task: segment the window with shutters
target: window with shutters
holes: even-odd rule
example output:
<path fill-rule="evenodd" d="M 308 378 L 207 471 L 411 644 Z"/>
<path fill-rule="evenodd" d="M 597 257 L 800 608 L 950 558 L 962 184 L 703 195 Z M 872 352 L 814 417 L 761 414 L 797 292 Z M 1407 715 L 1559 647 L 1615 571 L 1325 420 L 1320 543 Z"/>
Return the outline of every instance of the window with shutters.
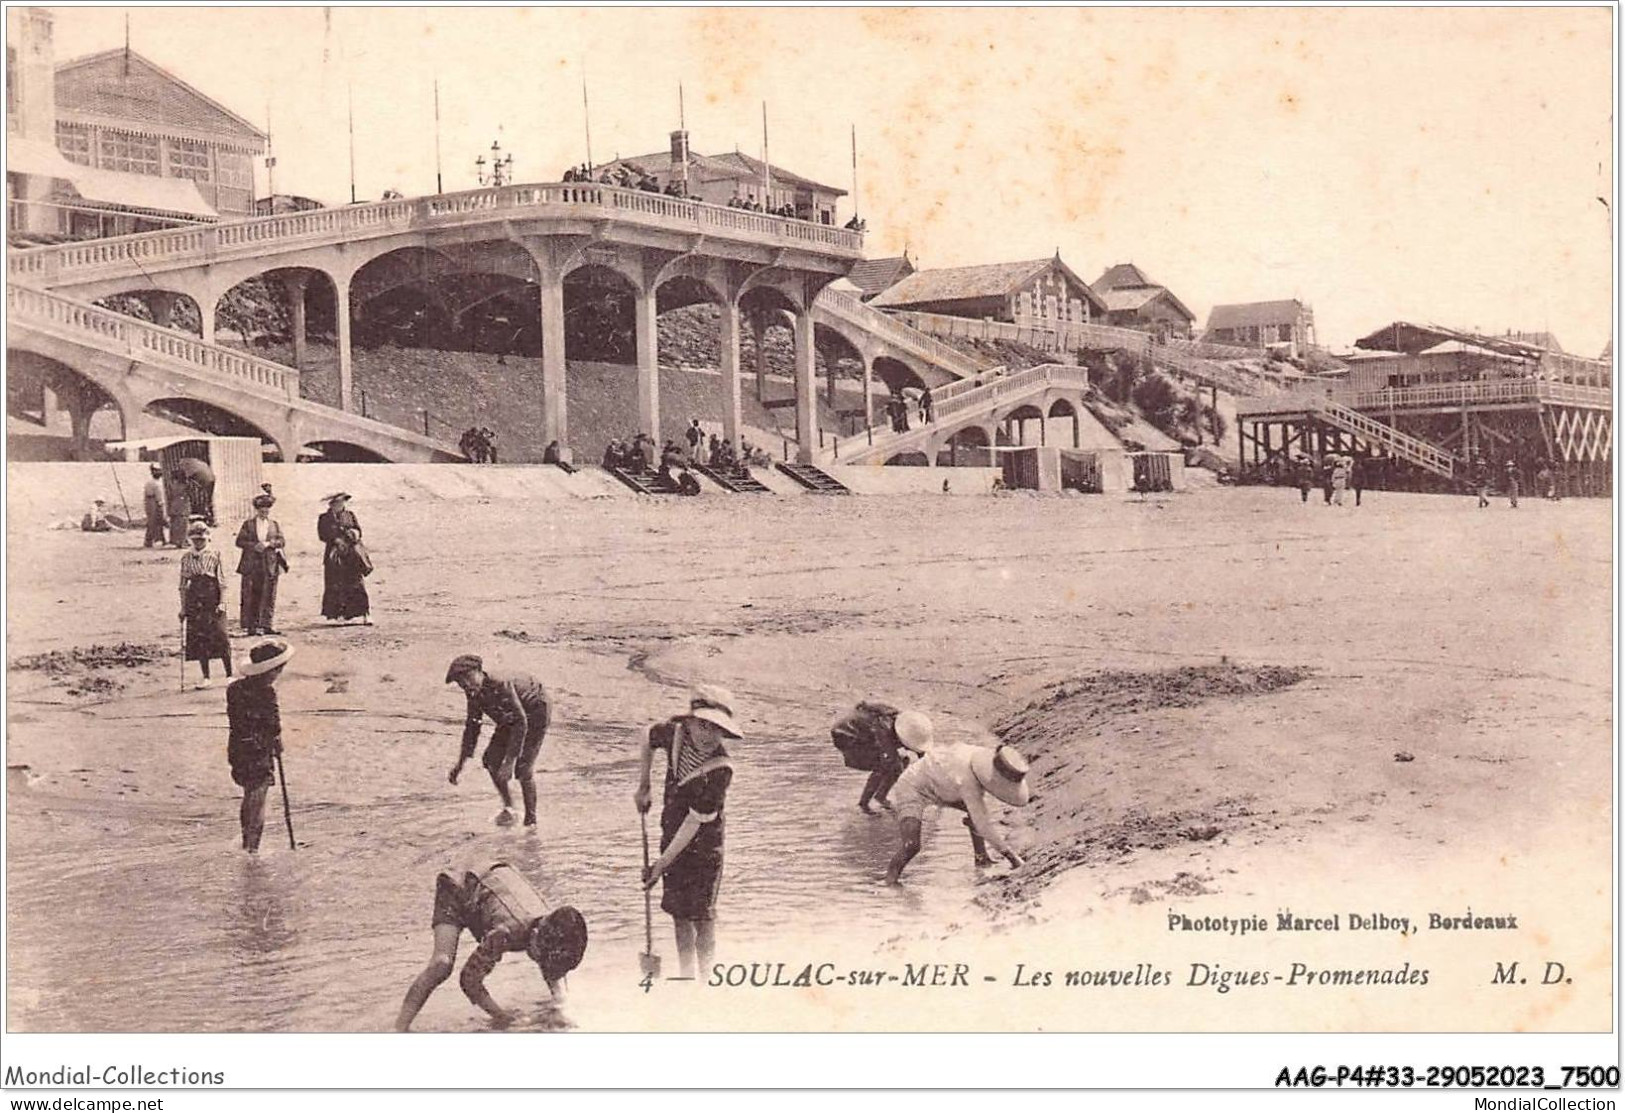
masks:
<path fill-rule="evenodd" d="M 91 141 L 88 129 L 59 121 L 56 125 L 57 146 L 62 155 L 71 162 L 86 165 L 91 164 Z"/>
<path fill-rule="evenodd" d="M 156 176 L 160 176 L 160 146 L 157 138 L 153 137 L 115 133 L 103 133 L 100 138 L 100 166 L 105 169 Z"/>
<path fill-rule="evenodd" d="M 186 178 L 201 182 L 212 181 L 211 153 L 207 144 L 193 140 L 173 139 L 168 146 L 169 177 Z"/>

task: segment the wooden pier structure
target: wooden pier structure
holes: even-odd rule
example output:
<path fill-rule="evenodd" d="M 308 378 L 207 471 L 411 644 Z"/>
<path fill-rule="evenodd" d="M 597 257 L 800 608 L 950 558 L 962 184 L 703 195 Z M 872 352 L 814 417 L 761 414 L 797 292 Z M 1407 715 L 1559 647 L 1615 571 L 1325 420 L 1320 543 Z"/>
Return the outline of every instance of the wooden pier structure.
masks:
<path fill-rule="evenodd" d="M 1398 322 L 1355 344 L 1379 354 L 1353 362 L 1346 379 L 1328 378 L 1281 393 L 1237 399 L 1240 467 L 1243 476 L 1287 475 L 1296 456 L 1318 461 L 1330 452 L 1403 462 L 1412 474 L 1433 476 L 1432 485 L 1455 486 L 1480 460 L 1499 476 L 1509 461 L 1516 466 L 1529 491 L 1538 469 L 1549 465 L 1566 494 L 1610 494 L 1612 446 L 1611 363 L 1581 358 L 1516 340 Z"/>

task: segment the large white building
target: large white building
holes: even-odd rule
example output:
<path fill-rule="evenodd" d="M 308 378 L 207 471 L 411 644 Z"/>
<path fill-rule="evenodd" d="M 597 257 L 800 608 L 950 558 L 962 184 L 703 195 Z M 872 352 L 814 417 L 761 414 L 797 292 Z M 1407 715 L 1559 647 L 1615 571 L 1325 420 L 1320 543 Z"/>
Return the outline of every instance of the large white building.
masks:
<path fill-rule="evenodd" d="M 58 64 L 54 56 L 52 16 L 46 9 L 13 7 L 7 10 L 7 197 L 13 235 L 84 237 L 128 233 L 254 213 L 254 162 L 265 153 L 266 136 L 246 120 L 141 55 L 122 47 Z"/>

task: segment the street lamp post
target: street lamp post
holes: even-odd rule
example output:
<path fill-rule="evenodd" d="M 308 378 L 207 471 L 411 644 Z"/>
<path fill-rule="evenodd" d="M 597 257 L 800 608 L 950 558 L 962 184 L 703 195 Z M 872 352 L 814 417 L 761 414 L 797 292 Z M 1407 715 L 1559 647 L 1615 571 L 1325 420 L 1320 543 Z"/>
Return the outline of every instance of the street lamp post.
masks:
<path fill-rule="evenodd" d="M 478 184 L 482 186 L 502 187 L 512 181 L 513 153 L 503 154 L 499 142 L 495 140 L 491 144 L 489 161 L 483 154 L 475 159 Z"/>

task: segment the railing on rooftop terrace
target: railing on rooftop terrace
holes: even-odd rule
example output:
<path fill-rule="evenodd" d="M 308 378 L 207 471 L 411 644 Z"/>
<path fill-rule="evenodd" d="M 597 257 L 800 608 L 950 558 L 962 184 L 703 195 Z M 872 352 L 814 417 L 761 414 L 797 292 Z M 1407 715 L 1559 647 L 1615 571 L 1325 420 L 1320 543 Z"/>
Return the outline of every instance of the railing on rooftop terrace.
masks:
<path fill-rule="evenodd" d="M 825 289 L 814 304 L 905 350 L 912 352 L 946 370 L 962 376 L 974 375 L 985 366 L 977 359 L 889 315 L 874 309 L 855 296 L 841 291 Z"/>
<path fill-rule="evenodd" d="M 1333 388 L 1317 393 L 1297 389 L 1272 396 L 1237 399 L 1237 416 L 1242 417 L 1303 411 L 1324 399 L 1358 410 L 1373 411 L 1427 407 L 1546 402 L 1600 408 L 1611 406 L 1612 395 L 1610 389 L 1532 378 L 1429 384 L 1422 386 L 1363 391 Z"/>
<path fill-rule="evenodd" d="M 539 215 L 551 207 L 563 215 L 605 216 L 640 223 L 804 247 L 858 258 L 862 249 L 862 234 L 851 230 L 608 185 L 563 183 L 505 186 L 418 198 L 377 202 L 230 221 L 203 228 L 155 232 L 9 252 L 8 266 L 11 277 L 46 281 L 123 263 L 187 263 L 242 249 L 319 239 L 345 239 L 385 233 L 471 223 L 494 214 Z"/>
<path fill-rule="evenodd" d="M 186 365 L 201 373 L 223 376 L 293 401 L 299 399 L 299 373 L 294 369 L 198 339 L 109 310 L 81 303 L 13 282 L 7 286 L 7 308 L 15 320 L 36 324 L 48 331 L 94 337 L 100 347 L 119 346 L 134 360 L 150 355 Z"/>

